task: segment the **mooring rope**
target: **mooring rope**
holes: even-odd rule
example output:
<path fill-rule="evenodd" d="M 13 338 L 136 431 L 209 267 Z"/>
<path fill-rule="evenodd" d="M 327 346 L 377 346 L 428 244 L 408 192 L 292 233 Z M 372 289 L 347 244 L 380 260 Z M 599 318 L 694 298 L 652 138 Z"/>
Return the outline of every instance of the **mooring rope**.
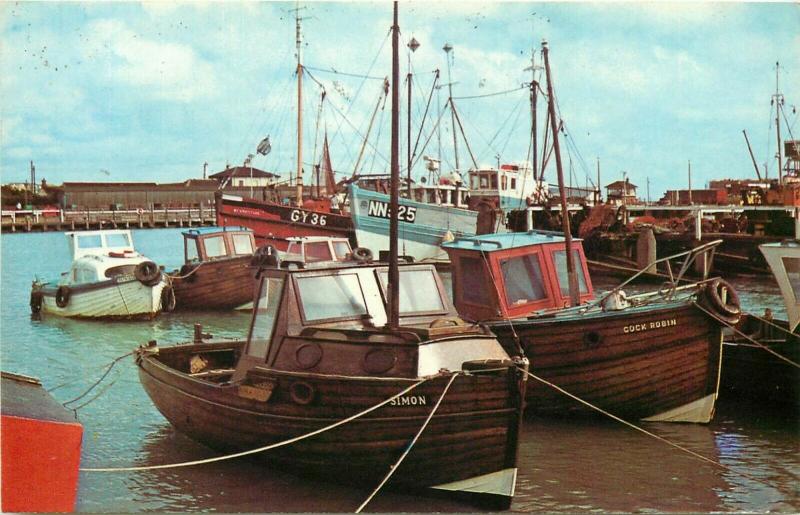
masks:
<path fill-rule="evenodd" d="M 176 275 L 164 274 L 171 280 L 169 281 L 176 279 L 185 279 L 189 277 L 195 273 L 199 268 L 205 264 L 205 262 L 200 262 L 190 270 L 187 274 L 183 275 Z"/>
<path fill-rule="evenodd" d="M 771 486 L 766 480 L 755 477 L 737 470 L 689 449 L 668 439 L 646 430 L 643 428 L 625 420 L 593 404 L 538 376 L 531 372 L 518 367 L 521 370 L 526 373 L 532 378 L 550 387 L 584 405 L 626 426 L 682 451 L 702 461 L 743 477 L 766 485 Z"/>
<path fill-rule="evenodd" d="M 256 448 L 231 454 L 210 458 L 170 464 L 132 467 L 82 468 L 78 469 L 83 472 L 117 472 L 140 471 L 175 468 L 192 466 L 228 460 L 258 453 L 294 443 L 328 431 L 352 421 L 375 410 L 404 395 L 429 379 L 422 379 L 402 391 L 371 407 L 356 414 L 314 431 L 279 442 Z"/>
<path fill-rule="evenodd" d="M 107 366 L 108 367 L 101 377 L 96 381 L 83 393 L 77 397 L 63 403 L 61 404 L 68 409 L 72 409 L 67 406 L 67 404 L 70 404 L 81 399 L 87 395 L 104 380 L 117 363 L 123 359 L 131 355 L 135 352 L 132 351 L 116 358 L 110 362 Z M 65 385 L 60 385 L 50 390 L 52 391 Z M 64 384 L 70 384 L 69 382 Z"/>
<path fill-rule="evenodd" d="M 442 393 L 423 424 L 397 461 L 390 467 L 389 471 L 383 479 L 364 502 L 358 507 L 355 513 L 360 513 L 379 491 L 396 471 L 414 446 L 428 425 L 455 379 L 459 374 L 459 372 L 454 372 L 442 392 Z"/>
<path fill-rule="evenodd" d="M 754 339 L 744 333 L 731 324 L 714 313 L 706 309 L 696 302 L 693 304 L 699 309 L 707 314 L 722 324 L 730 328 L 735 332 L 750 342 L 791 365 L 797 368 L 800 368 L 800 364 L 795 362 Z"/>

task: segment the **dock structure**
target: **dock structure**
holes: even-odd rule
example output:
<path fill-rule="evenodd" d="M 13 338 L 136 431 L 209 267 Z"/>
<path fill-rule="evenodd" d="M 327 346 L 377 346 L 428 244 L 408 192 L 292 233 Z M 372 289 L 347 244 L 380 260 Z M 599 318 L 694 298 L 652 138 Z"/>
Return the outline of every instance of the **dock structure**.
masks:
<path fill-rule="evenodd" d="M 1 232 L 27 232 L 70 231 L 125 228 L 129 229 L 212 226 L 216 225 L 216 215 L 214 207 L 201 206 L 192 208 L 178 208 L 111 210 L 88 209 L 78 210 L 49 209 L 41 210 L 3 210 L 0 225 Z"/>
<path fill-rule="evenodd" d="M 702 239 L 702 217 L 707 214 L 709 215 L 713 214 L 726 213 L 733 215 L 747 211 L 748 212 L 758 211 L 763 212 L 784 212 L 790 215 L 794 220 L 794 235 L 795 239 L 800 239 L 800 206 L 756 205 L 688 205 L 666 206 L 638 204 L 626 206 L 626 211 L 630 213 L 634 212 L 639 213 L 665 211 L 691 213 L 696 220 L 694 229 L 695 233 L 695 239 L 699 241 Z"/>

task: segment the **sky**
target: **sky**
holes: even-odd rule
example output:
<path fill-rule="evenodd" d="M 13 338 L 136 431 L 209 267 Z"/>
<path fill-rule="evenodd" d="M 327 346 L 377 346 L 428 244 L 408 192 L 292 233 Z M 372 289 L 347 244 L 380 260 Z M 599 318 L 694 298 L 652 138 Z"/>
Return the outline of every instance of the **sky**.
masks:
<path fill-rule="evenodd" d="M 648 180 L 653 201 L 667 189 L 687 188 L 689 160 L 695 189 L 716 178 L 748 178 L 756 176 L 741 130 L 746 129 L 757 161 L 773 178 L 777 173 L 774 106 L 777 60 L 786 118 L 781 120 L 783 137 L 800 137 L 794 105 L 800 105 L 800 3 L 631 3 L 421 2 L 400 2 L 403 164 L 406 156 L 406 72 L 412 71 L 412 148 L 422 125 L 413 173 L 416 178 L 426 174 L 422 154 L 442 160 L 443 171 L 454 168 L 451 116 L 444 106 L 449 88 L 432 89 L 435 69 L 441 70 L 439 86 L 452 82 L 454 102 L 466 138 L 457 127 L 460 168 L 473 165 L 466 146 L 480 165 L 530 160 L 531 110 L 527 86 L 534 72 L 543 89 L 541 43 L 547 41 L 558 110 L 568 137 L 560 141 L 567 173 L 576 187 L 594 184 L 599 159 L 602 186 L 627 175 L 644 199 Z M 210 174 L 243 162 L 251 153 L 253 166 L 289 177 L 297 164 L 295 2 L 166 2 L 1 2 L 0 9 L 0 174 L 3 183 L 29 180 L 29 161 L 35 162 L 37 181 L 142 181 L 175 182 L 202 177 L 205 162 Z M 299 4 L 303 39 L 303 163 L 307 174 L 320 157 L 323 135 L 327 133 L 334 169 L 343 176 L 354 173 L 388 173 L 390 103 L 382 100 L 383 78 L 391 75 L 391 3 L 385 2 L 311 2 Z M 540 149 L 547 106 L 541 93 L 537 106 Z M 256 146 L 268 134 L 273 148 L 267 156 L 256 155 Z M 412 37 L 421 44 L 413 54 L 406 45 Z M 545 178 L 555 183 L 555 169 L 550 165 Z M 445 42 L 454 47 L 448 59 Z M 530 71 L 532 51 L 536 70 Z"/>

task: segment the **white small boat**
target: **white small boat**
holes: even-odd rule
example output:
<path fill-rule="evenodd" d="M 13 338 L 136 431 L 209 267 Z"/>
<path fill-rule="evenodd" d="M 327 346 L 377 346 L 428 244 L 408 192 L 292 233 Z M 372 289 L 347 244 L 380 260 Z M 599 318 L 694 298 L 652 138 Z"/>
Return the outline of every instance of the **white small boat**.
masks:
<path fill-rule="evenodd" d="M 162 311 L 162 297 L 168 308 L 172 297 L 170 284 L 158 265 L 134 249 L 130 230 L 104 230 L 66 233 L 73 262 L 69 271 L 64 273 L 57 283 L 44 282 L 37 280 L 33 281 L 30 302 L 33 314 L 45 313 L 68 317 L 93 318 L 117 317 L 121 318 L 152 317 Z"/>

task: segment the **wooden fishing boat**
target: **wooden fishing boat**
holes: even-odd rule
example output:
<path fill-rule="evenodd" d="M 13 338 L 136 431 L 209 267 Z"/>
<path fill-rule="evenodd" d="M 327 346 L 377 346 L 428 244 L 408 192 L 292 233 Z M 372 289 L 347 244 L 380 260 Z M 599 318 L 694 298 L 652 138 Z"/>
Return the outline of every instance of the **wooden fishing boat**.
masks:
<path fill-rule="evenodd" d="M 694 260 L 708 245 L 690 251 L 676 279 L 654 295 L 628 299 L 619 286 L 595 302 L 581 243 L 573 242 L 569 216 L 562 216 L 562 233 L 538 232 L 487 235 L 465 238 L 444 244 L 453 265 L 453 295 L 458 313 L 470 320 L 487 323 L 508 350 L 527 356 L 540 383 L 529 389 L 528 397 L 535 409 L 561 412 L 567 409 L 588 409 L 575 398 L 624 417 L 658 421 L 708 422 L 712 419 L 719 386 L 721 359 L 721 318 L 733 324 L 740 315 L 737 297 L 730 285 L 718 279 L 702 286 L 677 286 Z M 547 44 L 541 43 L 547 79 L 549 123 L 552 134 L 562 213 L 568 213 Z M 566 390 L 573 398 L 555 389 Z"/>
<path fill-rule="evenodd" d="M 67 410 L 47 393 L 38 379 L 6 372 L 1 372 L 0 391 L 2 396 L 0 426 L 2 436 L 1 463 L 2 491 L 2 512 L 73 512 L 75 505 L 78 480 L 83 428 L 72 413 Z"/>
<path fill-rule="evenodd" d="M 443 245 L 450 255 L 453 268 L 453 296 L 457 310 L 465 319 L 487 323 L 508 351 L 522 353 L 530 360 L 534 374 L 601 408 L 621 416 L 656 421 L 707 422 L 712 418 L 719 385 L 721 361 L 721 323 L 696 306 L 698 302 L 733 321 L 731 312 L 739 310 L 732 293 L 724 304 L 718 306 L 708 299 L 731 286 L 718 281 L 706 286 L 681 286 L 682 295 L 650 295 L 627 299 L 623 293 L 615 292 L 602 303 L 596 301 L 580 241 L 572 243 L 580 291 L 580 304 L 571 308 L 567 277 L 565 238 L 555 233 L 527 232 L 465 238 Z M 535 410 L 557 412 L 586 408 L 549 386 L 537 384 L 528 387 L 528 402 Z"/>
<path fill-rule="evenodd" d="M 216 207 L 217 225 L 222 226 L 247 227 L 253 231 L 258 245 L 270 244 L 279 250 L 286 250 L 289 237 L 304 236 L 349 237 L 352 232 L 351 216 L 331 211 L 329 202 L 317 201 L 310 201 L 299 206 L 294 206 L 217 192 L 216 197 Z"/>
<path fill-rule="evenodd" d="M 235 309 L 252 303 L 256 288 L 255 271 L 251 266 L 256 251 L 255 242 L 252 231 L 244 229 L 193 229 L 183 232 L 185 264 L 171 275 L 171 283 L 174 294 L 174 298 L 168 298 L 175 309 Z"/>
<path fill-rule="evenodd" d="M 34 280 L 29 303 L 33 314 L 44 313 L 68 317 L 91 318 L 152 318 L 162 310 L 162 296 L 167 288 L 167 280 L 158 265 L 133 249 L 131 233 L 127 230 L 66 232 L 73 263 L 69 271 L 64 273 L 58 283 Z"/>
<path fill-rule="evenodd" d="M 275 465 L 337 481 L 380 487 L 384 483 L 405 489 L 433 488 L 488 496 L 508 507 L 513 496 L 516 477 L 516 459 L 527 369 L 525 360 L 512 361 L 494 336 L 480 326 L 466 324 L 458 317 L 432 265 L 398 264 L 397 221 L 394 217 L 389 265 L 365 263 L 297 263 L 281 268 L 277 253 L 269 252 L 259 271 L 260 283 L 247 342 L 202 342 L 165 348 L 149 345 L 136 350 L 140 381 L 158 409 L 180 431 L 215 448 L 226 450 L 250 449 L 319 432 L 259 455 Z M 392 179 L 391 203 L 397 213 L 399 165 L 398 127 L 399 31 L 395 1 L 393 26 Z"/>
<path fill-rule="evenodd" d="M 761 317 L 745 314 L 737 326 L 738 332 L 729 331 L 724 341 L 722 388 L 738 399 L 755 401 L 761 404 L 791 409 L 796 414 L 800 413 L 800 355 L 800 341 L 795 333 L 800 320 L 800 245 L 796 240 L 763 245 L 760 248 L 779 286 L 788 318 L 784 320 L 774 319 L 770 309 Z"/>
<path fill-rule="evenodd" d="M 200 342 L 172 347 L 142 347 L 136 356 L 141 382 L 154 404 L 179 431 L 221 451 L 250 449 L 305 434 L 356 414 L 387 399 L 422 379 L 426 382 L 378 410 L 314 438 L 262 454 L 269 464 L 340 481 L 375 486 L 421 427 L 453 375 L 458 374 L 435 415 L 393 480 L 395 486 L 406 488 L 431 487 L 462 491 L 478 491 L 511 500 L 516 470 L 516 448 L 525 382 L 522 375 L 490 332 L 459 320 L 432 265 L 408 265 L 400 268 L 401 322 L 399 330 L 386 330 L 386 265 L 350 263 L 261 268 L 261 285 L 247 342 Z"/>

